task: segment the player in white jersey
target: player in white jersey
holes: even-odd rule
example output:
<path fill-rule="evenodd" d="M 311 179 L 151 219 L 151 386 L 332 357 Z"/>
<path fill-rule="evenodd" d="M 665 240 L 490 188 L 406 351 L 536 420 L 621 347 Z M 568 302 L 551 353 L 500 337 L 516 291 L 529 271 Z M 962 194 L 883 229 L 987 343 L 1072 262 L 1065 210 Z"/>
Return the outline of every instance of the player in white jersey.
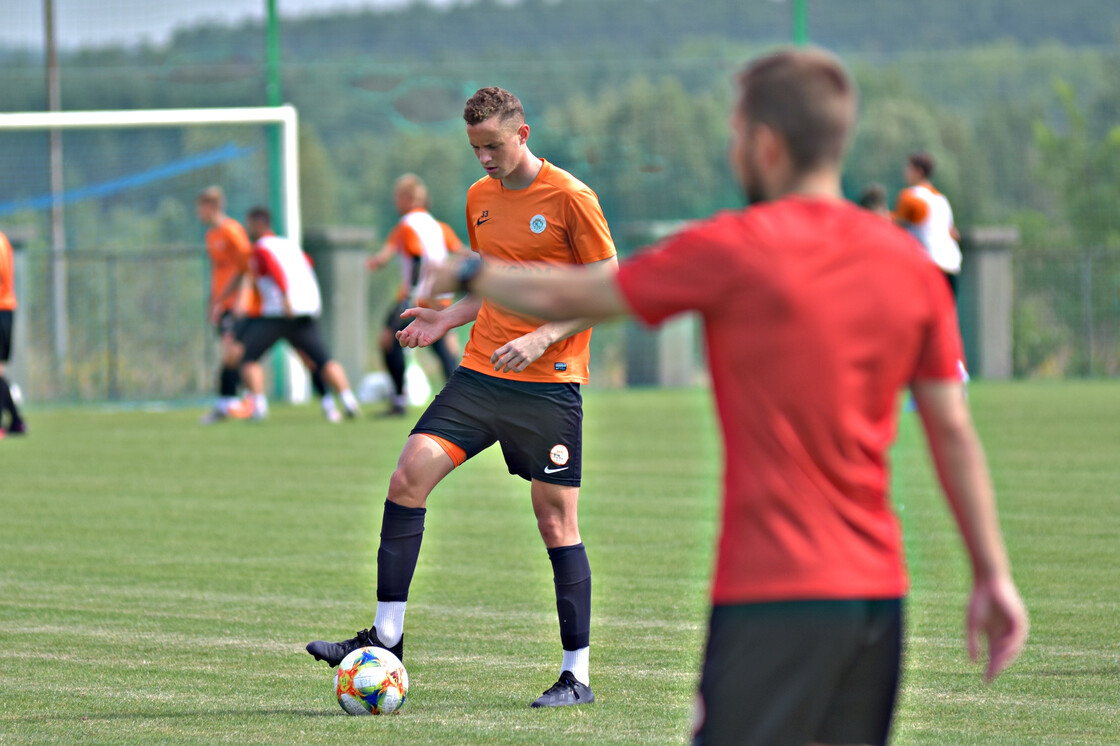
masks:
<path fill-rule="evenodd" d="M 396 255 L 400 263 L 402 280 L 395 303 L 389 310 L 380 341 L 386 368 L 394 384 L 393 400 L 387 414 L 404 415 L 407 401 L 405 393 L 405 354 L 395 335 L 410 322 L 400 316 L 409 307 L 442 309 L 450 305 L 452 298 L 449 294 L 433 297 L 431 290 L 431 268 L 442 264 L 450 254 L 462 250 L 462 243 L 450 227 L 434 218 L 428 210 L 428 194 L 425 183 L 415 174 L 404 174 L 394 182 L 394 204 L 401 218 L 387 238 L 381 251 L 368 260 L 369 269 L 380 269 Z M 448 335 L 429 346 L 439 358 L 446 380 L 459 363 L 459 349 L 452 349 L 453 339 Z"/>
<path fill-rule="evenodd" d="M 933 260 L 946 276 L 955 297 L 957 293 L 957 278 L 961 270 L 962 256 L 958 242 L 959 234 L 955 226 L 951 207 L 947 198 L 933 187 L 930 181 L 936 165 L 933 157 L 926 153 L 913 153 L 908 158 L 904 170 L 904 177 L 908 186 L 900 192 L 893 215 L 897 223 L 908 230 L 925 248 Z"/>
<path fill-rule="evenodd" d="M 933 187 L 930 179 L 936 167 L 935 161 L 929 153 L 915 152 L 908 156 L 903 173 L 908 186 L 901 190 L 892 217 L 901 226 L 907 229 L 922 245 L 945 276 L 955 301 L 958 294 L 958 280 L 962 264 L 962 254 L 958 243 L 960 236 L 955 224 L 951 207 L 947 198 Z M 962 384 L 971 380 L 965 362 L 962 358 L 958 363 Z M 913 404 L 912 398 L 907 405 L 908 410 Z"/>
<path fill-rule="evenodd" d="M 321 372 L 323 380 L 339 397 L 347 417 L 356 417 L 360 410 L 343 368 L 331 358 L 318 326 L 318 318 L 321 312 L 321 294 L 310 260 L 295 240 L 278 236 L 272 231 L 271 212 L 265 207 L 254 207 L 249 211 L 246 224 L 249 235 L 254 243 L 250 267 L 260 298 L 260 315 L 248 321 L 242 339 L 244 347 L 241 369 L 242 381 L 249 390 L 253 406 L 252 419 L 264 419 L 269 409 L 264 391 L 264 377 L 259 358 L 280 339 L 286 339 L 313 369 Z"/>

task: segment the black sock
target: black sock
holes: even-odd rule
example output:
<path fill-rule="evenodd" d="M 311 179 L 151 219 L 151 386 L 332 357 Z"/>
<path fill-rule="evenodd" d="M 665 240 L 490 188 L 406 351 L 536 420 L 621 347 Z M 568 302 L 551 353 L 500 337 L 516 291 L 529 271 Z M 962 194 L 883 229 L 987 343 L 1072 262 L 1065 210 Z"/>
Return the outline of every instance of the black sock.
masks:
<path fill-rule="evenodd" d="M 589 646 L 591 598 L 591 572 L 584 545 L 580 543 L 570 546 L 547 549 L 553 569 L 556 600 L 563 650 L 573 651 Z"/>
<path fill-rule="evenodd" d="M 2 416 L 5 411 L 9 412 L 10 416 L 10 426 L 16 426 L 22 422 L 10 390 L 10 386 L 5 377 L 0 376 L 0 424 L 2 424 Z"/>
<path fill-rule="evenodd" d="M 310 377 L 312 386 L 315 393 L 319 398 L 325 398 L 328 394 L 328 390 L 320 369 L 316 368 L 310 371 Z"/>
<path fill-rule="evenodd" d="M 235 367 L 222 367 L 219 378 L 219 394 L 221 397 L 232 398 L 236 397 L 240 378 L 239 370 Z"/>
<path fill-rule="evenodd" d="M 405 376 L 405 359 L 403 349 L 397 344 L 393 343 L 388 350 L 384 350 L 384 361 L 388 372 L 394 385 L 395 393 L 398 397 L 404 393 Z"/>
<path fill-rule="evenodd" d="M 386 500 L 384 508 L 378 553 L 378 576 L 377 601 L 406 601 L 422 541 L 426 508 L 408 508 Z"/>

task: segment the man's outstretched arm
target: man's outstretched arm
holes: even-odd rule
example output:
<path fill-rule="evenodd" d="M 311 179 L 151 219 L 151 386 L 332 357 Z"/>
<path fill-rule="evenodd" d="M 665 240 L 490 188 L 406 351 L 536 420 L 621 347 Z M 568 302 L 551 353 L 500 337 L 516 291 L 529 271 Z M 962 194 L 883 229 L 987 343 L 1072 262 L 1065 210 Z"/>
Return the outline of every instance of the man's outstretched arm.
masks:
<path fill-rule="evenodd" d="M 490 359 L 496 371 L 521 372 L 538 359 L 550 346 L 592 327 L 602 319 L 581 314 L 579 316 L 550 321 L 528 334 L 510 341 L 495 351 Z M 611 279 L 617 269 L 617 260 L 614 257 L 586 265 L 575 269 L 594 274 L 603 273 Z M 535 276 L 514 271 L 509 273 L 494 272 L 499 279 L 506 273 L 519 284 Z M 502 305 L 524 313 L 541 316 L 530 309 L 507 304 L 497 295 L 488 295 L 493 300 Z M 499 293 L 507 284 L 499 280 Z M 480 292 L 486 293 L 487 289 L 483 287 Z M 613 289 L 613 278 L 609 282 Z M 568 268 L 560 268 L 561 273 Z M 550 270 L 550 274 L 558 270 Z"/>
<path fill-rule="evenodd" d="M 980 655 L 981 636 L 987 637 L 988 653 L 986 678 L 990 681 L 1018 657 L 1027 638 L 1029 623 L 1025 607 L 1012 578 L 1010 564 L 999 527 L 995 498 L 982 446 L 973 426 L 962 387 L 959 383 L 940 381 L 914 382 L 912 389 L 938 475 L 964 541 L 973 569 L 973 587 L 967 616 L 967 640 L 970 657 L 976 661 Z"/>
<path fill-rule="evenodd" d="M 489 298 L 505 307 L 551 321 L 567 321 L 582 319 L 586 329 L 595 322 L 628 313 L 628 308 L 614 281 L 617 265 L 613 259 L 584 266 L 562 267 L 543 264 L 539 270 L 529 267 L 522 271 L 505 269 L 499 270 L 484 265 L 468 282 L 466 288 L 460 288 L 459 275 L 463 262 L 449 263 L 440 271 L 435 292 L 465 290 Z M 568 332 L 567 337 L 583 329 Z"/>

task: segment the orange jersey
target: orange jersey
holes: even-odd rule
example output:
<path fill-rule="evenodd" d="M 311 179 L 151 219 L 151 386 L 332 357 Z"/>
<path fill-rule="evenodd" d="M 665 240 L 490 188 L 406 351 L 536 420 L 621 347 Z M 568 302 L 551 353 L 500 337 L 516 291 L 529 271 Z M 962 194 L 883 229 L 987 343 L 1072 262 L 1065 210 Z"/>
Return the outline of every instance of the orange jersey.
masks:
<path fill-rule="evenodd" d="M 252 253 L 252 245 L 243 227 L 235 219 L 227 217 L 219 225 L 208 230 L 205 237 L 207 249 L 212 265 L 210 302 L 215 302 L 226 289 L 235 276 L 249 271 L 249 263 Z M 235 291 L 222 301 L 221 310 L 233 310 L 239 294 Z"/>
<path fill-rule="evenodd" d="M 468 193 L 466 214 L 471 247 L 491 265 L 520 266 L 531 263 L 548 263 L 560 265 L 585 264 L 611 259 L 616 253 L 612 237 L 595 193 L 569 173 L 542 160 L 542 167 L 531 186 L 520 190 L 506 190 L 499 180 L 486 177 L 473 184 Z M 588 379 L 590 328 L 549 347 L 541 357 L 520 373 L 495 371 L 490 359 L 498 348 L 535 330 L 547 322 L 540 319 L 515 312 L 484 299 L 466 346 L 462 363 L 464 367 L 491 376 L 531 382 L 565 382 L 586 383 Z"/>
<path fill-rule="evenodd" d="M 0 311 L 8 311 L 15 310 L 17 306 L 14 284 L 14 257 L 12 247 L 4 234 L 0 232 Z"/>
<path fill-rule="evenodd" d="M 435 220 L 424 208 L 417 208 L 403 216 L 386 239 L 386 243 L 392 245 L 400 255 L 402 281 L 397 292 L 397 302 L 409 300 L 420 281 L 423 260 L 443 261 L 447 254 L 461 251 L 463 243 L 448 224 Z M 451 303 L 441 302 L 448 299 L 441 299 L 438 307 L 445 307 Z"/>

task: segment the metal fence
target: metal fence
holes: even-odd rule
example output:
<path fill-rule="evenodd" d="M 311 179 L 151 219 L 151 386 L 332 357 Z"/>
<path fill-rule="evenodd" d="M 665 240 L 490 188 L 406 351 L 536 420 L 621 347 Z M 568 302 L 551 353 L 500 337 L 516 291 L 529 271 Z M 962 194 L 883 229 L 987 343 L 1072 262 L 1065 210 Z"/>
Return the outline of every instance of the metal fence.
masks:
<path fill-rule="evenodd" d="M 1074 251 L 1029 249 L 1015 250 L 1013 261 L 1014 283 L 1013 338 L 1014 371 L 1016 376 L 1065 377 L 1113 376 L 1120 374 L 1120 252 L 1101 250 Z"/>
<path fill-rule="evenodd" d="M 48 252 L 20 252 L 18 287 L 21 293 L 13 376 L 31 401 L 133 401 L 194 399 L 212 394 L 217 360 L 213 331 L 206 319 L 208 264 L 202 248 L 181 248 L 170 250 L 126 252 L 70 252 L 65 263 L 69 302 L 67 349 L 59 359 L 51 334 L 49 292 L 51 261 Z M 1099 250 L 1078 252 L 1021 248 L 1014 251 L 1013 366 L 1017 377 L 1092 377 L 1120 375 L 1120 253 Z M 625 336 L 619 326 L 606 326 L 595 336 L 596 385 L 617 386 L 625 382 Z"/>
<path fill-rule="evenodd" d="M 172 250 L 125 252 L 80 251 L 67 253 L 63 266 L 68 297 L 65 344 L 57 346 L 52 335 L 50 296 L 52 261 L 49 252 L 35 252 L 22 258 L 18 317 L 20 323 L 16 354 L 25 358 L 13 360 L 22 379 L 21 385 L 28 398 L 35 401 L 132 401 L 194 398 L 212 390 L 216 360 L 213 333 L 206 320 L 207 259 L 201 248 L 181 248 Z"/>

